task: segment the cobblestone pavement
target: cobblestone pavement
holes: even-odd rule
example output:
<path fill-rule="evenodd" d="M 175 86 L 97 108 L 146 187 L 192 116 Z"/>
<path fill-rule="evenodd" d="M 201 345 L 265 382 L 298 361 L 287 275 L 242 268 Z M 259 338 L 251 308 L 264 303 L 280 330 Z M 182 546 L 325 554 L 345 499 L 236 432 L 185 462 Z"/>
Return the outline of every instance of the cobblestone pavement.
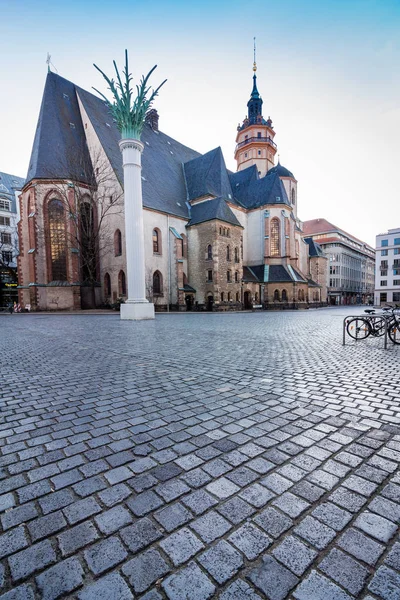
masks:
<path fill-rule="evenodd" d="M 400 346 L 384 351 L 380 339 L 341 346 L 342 317 L 358 309 L 335 309 L 278 313 L 158 315 L 154 322 L 121 322 L 118 316 L 0 315 L 1 340 L 0 439 L 0 597 L 5 600 L 76 598 L 83 600 L 204 600 L 211 597 L 221 600 L 345 600 L 352 598 L 395 600 L 400 598 L 400 544 L 397 539 L 400 516 Z"/>

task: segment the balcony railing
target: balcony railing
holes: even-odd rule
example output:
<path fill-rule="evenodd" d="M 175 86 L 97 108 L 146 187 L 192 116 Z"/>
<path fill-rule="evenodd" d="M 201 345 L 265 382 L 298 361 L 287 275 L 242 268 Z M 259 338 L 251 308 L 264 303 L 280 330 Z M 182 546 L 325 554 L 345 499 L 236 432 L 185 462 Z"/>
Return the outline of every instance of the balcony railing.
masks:
<path fill-rule="evenodd" d="M 253 142 L 269 144 L 273 146 L 274 148 L 278 148 L 275 142 L 273 141 L 271 137 L 267 136 L 265 137 L 255 137 L 247 138 L 243 141 L 237 144 L 236 149 L 237 150 L 242 147 Z"/>

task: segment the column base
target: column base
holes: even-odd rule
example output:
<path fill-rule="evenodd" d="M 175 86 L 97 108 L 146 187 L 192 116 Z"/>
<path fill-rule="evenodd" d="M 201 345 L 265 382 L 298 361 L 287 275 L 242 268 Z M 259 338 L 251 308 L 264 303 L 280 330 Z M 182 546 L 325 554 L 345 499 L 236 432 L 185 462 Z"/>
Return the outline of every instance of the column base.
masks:
<path fill-rule="evenodd" d="M 147 303 L 126 303 L 120 305 L 120 316 L 121 320 L 146 320 L 155 318 L 154 311 L 154 304 L 146 302 Z"/>

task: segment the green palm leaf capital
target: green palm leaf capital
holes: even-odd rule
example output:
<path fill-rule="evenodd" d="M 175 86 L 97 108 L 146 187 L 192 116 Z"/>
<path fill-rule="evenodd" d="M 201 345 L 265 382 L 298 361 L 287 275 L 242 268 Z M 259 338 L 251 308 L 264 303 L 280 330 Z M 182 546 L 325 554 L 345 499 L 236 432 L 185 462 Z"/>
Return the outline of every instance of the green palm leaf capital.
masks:
<path fill-rule="evenodd" d="M 164 80 L 156 89 L 152 89 L 148 84 L 149 79 L 157 65 L 152 68 L 146 76 L 142 76 L 139 85 L 136 85 L 136 97 L 134 97 L 133 91 L 131 86 L 132 76 L 129 72 L 127 49 L 125 52 L 125 67 L 121 76 L 115 61 L 113 61 L 114 67 L 116 74 L 116 80 L 107 76 L 95 63 L 94 66 L 104 77 L 113 96 L 113 100 L 111 103 L 107 97 L 95 88 L 92 88 L 102 97 L 110 111 L 118 129 L 120 131 L 122 139 L 140 139 L 144 124 L 146 115 L 150 109 L 154 99 L 167 80 Z"/>

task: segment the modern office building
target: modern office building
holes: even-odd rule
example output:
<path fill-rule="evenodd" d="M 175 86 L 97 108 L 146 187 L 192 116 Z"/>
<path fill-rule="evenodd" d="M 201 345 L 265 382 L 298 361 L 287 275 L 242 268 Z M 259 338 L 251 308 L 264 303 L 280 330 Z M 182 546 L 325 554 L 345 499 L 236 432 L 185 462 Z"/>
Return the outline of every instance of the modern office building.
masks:
<path fill-rule="evenodd" d="M 377 235 L 376 240 L 376 262 L 375 285 L 375 305 L 396 304 L 400 304 L 400 227 L 389 230 L 385 233 Z"/>
<path fill-rule="evenodd" d="M 316 219 L 303 222 L 303 232 L 305 238 L 311 238 L 321 246 L 329 261 L 329 266 L 327 270 L 328 302 L 333 305 L 362 304 L 373 300 L 374 292 L 375 251 L 369 245 L 324 219 Z"/>

